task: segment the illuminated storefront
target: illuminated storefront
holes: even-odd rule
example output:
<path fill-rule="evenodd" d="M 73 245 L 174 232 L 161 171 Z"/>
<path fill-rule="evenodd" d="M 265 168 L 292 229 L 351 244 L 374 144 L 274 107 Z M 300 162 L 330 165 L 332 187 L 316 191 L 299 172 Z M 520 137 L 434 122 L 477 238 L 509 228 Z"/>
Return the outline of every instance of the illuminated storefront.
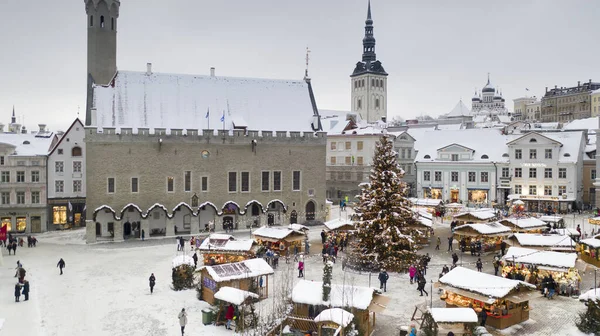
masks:
<path fill-rule="evenodd" d="M 443 189 L 441 188 L 432 188 L 426 187 L 428 188 L 423 188 L 423 192 L 424 198 L 435 199 L 442 199 L 443 191 Z"/>
<path fill-rule="evenodd" d="M 487 203 L 488 201 L 488 190 L 475 189 L 471 189 L 469 190 L 468 191 L 468 198 L 469 202 L 476 203 Z"/>
<path fill-rule="evenodd" d="M 67 224 L 67 206 L 53 206 L 52 208 L 52 212 L 53 224 L 56 225 L 60 225 Z"/>
<path fill-rule="evenodd" d="M 12 229 L 12 222 L 11 217 L 2 217 L 1 220 L 1 225 L 2 227 L 7 226 L 7 231 L 11 231 Z"/>
<path fill-rule="evenodd" d="M 520 195 L 512 200 L 518 199 L 524 202 L 525 211 L 534 212 L 540 212 L 544 213 L 548 212 L 555 213 L 567 213 L 570 209 L 571 204 L 576 200 L 572 199 L 567 199 L 564 194 L 564 197 L 554 196 L 522 195 Z"/>

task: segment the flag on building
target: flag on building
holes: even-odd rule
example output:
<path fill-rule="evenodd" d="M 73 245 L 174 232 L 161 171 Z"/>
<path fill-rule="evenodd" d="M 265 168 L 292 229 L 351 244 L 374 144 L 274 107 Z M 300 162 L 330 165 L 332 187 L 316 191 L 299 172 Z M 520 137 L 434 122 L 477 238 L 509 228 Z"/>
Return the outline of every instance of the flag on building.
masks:
<path fill-rule="evenodd" d="M 209 108 L 207 108 L 207 112 L 205 118 L 209 118 Z"/>
<path fill-rule="evenodd" d="M 72 212 L 73 208 L 73 207 L 70 201 L 68 203 L 68 208 L 69 212 Z"/>
<path fill-rule="evenodd" d="M 223 114 L 221 118 L 220 119 L 221 122 L 224 122 L 225 120 L 224 111 Z"/>
<path fill-rule="evenodd" d="M 1 227 L 0 228 L 0 240 L 6 240 L 7 238 L 7 226 L 6 224 Z"/>

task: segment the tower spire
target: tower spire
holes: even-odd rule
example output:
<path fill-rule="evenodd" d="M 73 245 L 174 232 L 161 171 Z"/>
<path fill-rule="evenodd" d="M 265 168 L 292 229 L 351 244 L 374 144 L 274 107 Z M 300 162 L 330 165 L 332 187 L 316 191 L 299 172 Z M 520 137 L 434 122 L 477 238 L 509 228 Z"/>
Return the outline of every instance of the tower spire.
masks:
<path fill-rule="evenodd" d="M 362 58 L 363 62 L 372 62 L 376 61 L 375 47 L 376 41 L 373 34 L 373 22 L 371 12 L 370 0 L 368 1 L 368 7 L 367 18 L 365 22 L 365 36 L 363 39 L 363 53 Z"/>
<path fill-rule="evenodd" d="M 488 76 L 487 81 L 487 85 L 490 85 L 490 74 L 488 71 L 487 76 L 488 74 L 487 78 Z"/>
<path fill-rule="evenodd" d="M 371 20 L 371 9 L 370 0 L 368 2 L 368 7 L 367 20 Z"/>
<path fill-rule="evenodd" d="M 13 104 L 12 116 L 11 119 L 11 123 L 14 124 L 16 123 L 16 121 L 15 108 Z"/>

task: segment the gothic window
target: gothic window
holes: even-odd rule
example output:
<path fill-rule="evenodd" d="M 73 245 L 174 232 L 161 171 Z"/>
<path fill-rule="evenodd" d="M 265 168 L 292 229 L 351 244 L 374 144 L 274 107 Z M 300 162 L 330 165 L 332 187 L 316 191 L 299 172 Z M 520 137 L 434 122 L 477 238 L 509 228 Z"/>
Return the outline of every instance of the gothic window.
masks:
<path fill-rule="evenodd" d="M 92 26 L 93 28 L 94 23 L 93 19 L 94 19 L 93 15 L 91 15 L 90 18 L 90 24 L 89 22 L 91 28 Z"/>
<path fill-rule="evenodd" d="M 357 104 L 357 109 L 361 109 L 362 107 L 362 100 L 360 99 L 358 99 Z"/>
<path fill-rule="evenodd" d="M 377 99 L 375 99 L 375 107 L 377 110 L 380 106 L 380 101 L 377 97 Z"/>
<path fill-rule="evenodd" d="M 115 31 L 113 30 L 115 30 L 114 19 L 115 18 L 111 18 L 111 30 Z"/>
<path fill-rule="evenodd" d="M 375 79 L 372 79 L 371 84 L 372 88 L 373 87 L 377 86 L 375 84 Z"/>
<path fill-rule="evenodd" d="M 102 28 L 106 27 L 105 26 L 104 16 L 101 16 L 100 19 L 100 27 Z"/>
<path fill-rule="evenodd" d="M 82 156 L 82 151 L 81 147 L 73 147 L 72 150 L 72 156 L 77 157 Z"/>

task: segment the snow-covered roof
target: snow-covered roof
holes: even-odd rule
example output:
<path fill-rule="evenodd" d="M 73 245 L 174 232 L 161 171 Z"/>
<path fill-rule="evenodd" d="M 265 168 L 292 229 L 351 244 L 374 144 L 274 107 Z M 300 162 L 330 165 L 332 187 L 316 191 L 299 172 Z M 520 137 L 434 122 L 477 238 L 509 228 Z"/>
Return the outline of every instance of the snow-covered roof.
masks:
<path fill-rule="evenodd" d="M 472 308 L 464 308 L 459 307 L 455 308 L 428 308 L 431 314 L 433 319 L 436 323 L 476 323 L 478 320 L 478 316 Z"/>
<path fill-rule="evenodd" d="M 519 263 L 561 268 L 566 269 L 575 267 L 577 258 L 577 253 L 566 253 L 551 251 L 542 251 L 519 247 L 510 247 L 507 251 L 503 258 L 508 261 Z"/>
<path fill-rule="evenodd" d="M 51 149 L 52 142 L 54 138 L 54 134 L 52 133 L 44 134 L 44 136 L 39 136 L 29 133 L 25 134 L 19 133 L 20 134 L 10 133 L 0 133 L 0 143 L 8 144 L 15 147 L 14 152 L 8 155 L 15 156 L 30 156 L 47 155 Z"/>
<path fill-rule="evenodd" d="M 432 220 L 421 216 L 419 216 L 418 219 L 419 222 L 423 225 L 427 227 L 432 228 L 433 226 L 433 224 Z"/>
<path fill-rule="evenodd" d="M 561 128 L 564 130 L 592 130 L 594 131 L 599 128 L 599 118 L 597 117 L 590 117 L 592 118 L 587 118 L 574 120 L 566 124 Z"/>
<path fill-rule="evenodd" d="M 512 117 L 511 117 L 507 115 L 497 115 L 498 120 L 502 123 L 506 124 L 510 124 L 508 123 L 512 122 Z"/>
<path fill-rule="evenodd" d="M 333 307 L 350 307 L 362 310 L 366 310 L 371 303 L 375 291 L 373 288 L 357 286 L 331 284 L 330 301 L 322 301 L 322 281 L 316 281 L 300 280 L 293 289 L 292 294 L 292 302 L 297 303 L 316 305 L 323 305 Z"/>
<path fill-rule="evenodd" d="M 597 289 L 592 289 L 580 295 L 579 298 L 580 301 L 596 300 L 600 300 L 600 288 L 595 288 Z"/>
<path fill-rule="evenodd" d="M 352 313 L 346 311 L 340 308 L 333 308 L 327 309 L 322 311 L 314 320 L 316 322 L 333 322 L 339 325 L 344 328 L 350 324 L 354 317 Z"/>
<path fill-rule="evenodd" d="M 512 232 L 510 228 L 501 224 L 497 222 L 493 222 L 489 223 L 466 224 L 455 227 L 455 231 L 460 229 L 469 227 L 481 234 L 492 234 L 507 233 Z"/>
<path fill-rule="evenodd" d="M 511 291 L 520 287 L 527 287 L 535 290 L 535 286 L 522 281 L 504 278 L 458 266 L 439 279 L 440 283 L 456 288 L 471 292 L 477 293 L 494 299 L 502 298 L 509 294 Z"/>
<path fill-rule="evenodd" d="M 437 130 L 458 130 L 463 129 L 463 127 L 462 123 L 457 123 L 459 124 L 439 124 L 436 126 Z"/>
<path fill-rule="evenodd" d="M 295 224 L 289 224 L 288 227 L 289 229 L 297 231 L 309 230 L 309 227 L 308 227 L 304 225 L 293 223 Z"/>
<path fill-rule="evenodd" d="M 324 223 L 328 230 L 335 230 L 341 227 L 346 226 L 353 226 L 354 228 L 354 224 L 352 220 L 348 219 L 341 218 L 337 218 L 332 220 L 331 220 Z"/>
<path fill-rule="evenodd" d="M 210 266 L 205 266 L 205 268 L 215 282 L 220 282 L 238 279 L 243 279 L 273 274 L 274 272 L 270 265 L 262 258 L 255 258 L 253 259 L 249 259 L 241 262 L 218 265 Z"/>
<path fill-rule="evenodd" d="M 573 247 L 577 244 L 567 235 L 560 235 L 550 234 L 552 235 L 537 234 L 515 233 L 514 235 L 520 245 L 525 246 L 555 247 Z"/>
<path fill-rule="evenodd" d="M 199 248 L 201 250 L 209 250 L 232 251 L 250 251 L 255 243 L 254 239 L 247 239 L 239 240 L 234 237 L 230 235 L 222 234 L 212 234 L 204 239 Z"/>
<path fill-rule="evenodd" d="M 530 229 L 542 227 L 546 227 L 546 223 L 537 218 L 533 217 L 529 217 L 525 218 L 505 218 L 500 221 L 500 222 L 504 222 L 505 221 L 510 223 L 522 229 Z"/>
<path fill-rule="evenodd" d="M 536 137 L 543 137 L 557 142 L 561 144 L 558 156 L 558 163 L 573 163 L 578 162 L 578 158 L 582 155 L 585 146 L 585 142 L 583 138 L 583 131 L 565 131 L 561 132 L 530 132 L 511 138 L 513 139 L 506 144 L 511 145 L 517 145 L 523 138 L 528 144 L 530 139 Z"/>
<path fill-rule="evenodd" d="M 438 149 L 454 144 L 462 146 L 474 150 L 472 157 L 468 162 L 508 162 L 509 157 L 503 157 L 503 154 L 508 153 L 508 149 L 506 145 L 507 136 L 502 134 L 500 130 L 486 128 L 482 129 L 442 130 L 422 132 L 422 136 L 414 136 L 417 140 L 414 148 L 418 150 L 415 160 L 419 162 L 433 162 L 438 161 L 447 163 L 450 159 L 442 160 L 438 160 Z M 412 135 L 410 128 L 408 131 Z M 428 160 L 424 157 L 428 155 Z"/>
<path fill-rule="evenodd" d="M 172 265 L 173 269 L 182 265 L 186 265 L 193 266 L 195 265 L 194 261 L 192 257 L 187 255 L 183 255 L 173 258 L 172 263 Z"/>
<path fill-rule="evenodd" d="M 456 117 L 467 116 L 471 116 L 472 114 L 471 110 L 464 104 L 462 100 L 459 100 L 459 101 L 455 106 L 446 116 L 447 117 Z"/>
<path fill-rule="evenodd" d="M 426 198 L 422 199 L 418 198 L 412 198 L 408 199 L 415 205 L 424 206 L 437 206 L 441 204 L 443 200 L 439 199 L 430 199 Z"/>
<path fill-rule="evenodd" d="M 560 228 L 558 229 L 553 229 L 549 232 L 551 233 L 560 235 L 565 236 L 571 236 L 571 237 L 575 236 L 579 236 L 580 234 L 576 229 L 572 228 Z"/>
<path fill-rule="evenodd" d="M 298 230 L 294 230 L 289 228 L 273 228 L 264 226 L 252 232 L 253 235 L 258 236 L 269 238 L 278 239 L 283 239 L 294 233 L 298 233 L 299 234 L 304 235 L 304 232 Z"/>
<path fill-rule="evenodd" d="M 309 92 L 309 84 L 302 80 L 282 80 L 195 75 L 151 73 L 128 71 L 119 71 L 111 84 L 107 86 L 93 86 L 94 106 L 96 110 L 96 127 L 131 127 L 135 129 L 140 127 L 178 129 L 207 129 L 209 124 L 212 129 L 233 129 L 234 125 L 252 130 L 287 131 L 313 131 L 311 125 L 315 111 Z M 225 122 L 220 122 L 223 115 Z"/>
<path fill-rule="evenodd" d="M 481 220 L 486 220 L 494 218 L 496 214 L 494 210 L 489 210 L 485 209 L 487 210 L 481 210 L 467 211 L 459 213 L 453 216 L 456 218 L 467 215 L 470 215 Z"/>
<path fill-rule="evenodd" d="M 556 223 L 560 222 L 559 221 L 563 220 L 563 218 L 559 216 L 555 216 L 545 215 L 543 217 L 542 215 L 539 219 L 545 222 Z"/>
<path fill-rule="evenodd" d="M 589 239 L 584 239 L 580 241 L 580 243 L 596 248 L 600 247 L 600 239 L 594 238 L 587 238 Z"/>
<path fill-rule="evenodd" d="M 225 286 L 220 288 L 214 295 L 215 298 L 219 300 L 231 303 L 235 305 L 241 305 L 248 297 L 255 298 L 260 298 L 257 294 L 235 288 Z"/>

